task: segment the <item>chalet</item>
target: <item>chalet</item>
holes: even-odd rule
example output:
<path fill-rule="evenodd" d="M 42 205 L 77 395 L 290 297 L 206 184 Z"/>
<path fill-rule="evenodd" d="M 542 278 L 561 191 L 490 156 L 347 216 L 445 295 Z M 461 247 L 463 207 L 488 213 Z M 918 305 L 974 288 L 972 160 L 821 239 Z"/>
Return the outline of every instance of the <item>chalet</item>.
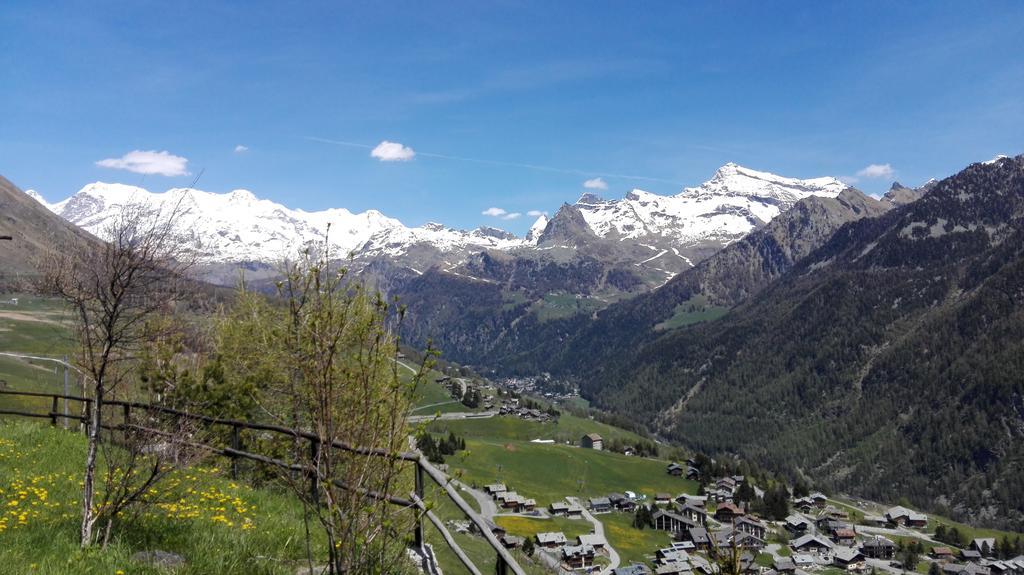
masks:
<path fill-rule="evenodd" d="M 725 523 L 729 523 L 733 520 L 744 515 L 744 511 L 734 504 L 726 502 L 727 503 L 721 503 L 717 508 L 714 516 L 716 520 Z"/>
<path fill-rule="evenodd" d="M 803 569 L 814 567 L 816 563 L 814 556 L 807 554 L 793 554 L 792 559 L 797 568 L 805 568 Z"/>
<path fill-rule="evenodd" d="M 690 505 L 702 509 L 706 509 L 708 497 L 704 496 L 689 495 L 684 493 L 675 498 L 675 502 L 679 505 Z"/>
<path fill-rule="evenodd" d="M 599 451 L 603 449 L 603 441 L 600 435 L 593 433 L 585 434 L 581 439 L 580 444 L 581 448 L 597 450 Z"/>
<path fill-rule="evenodd" d="M 642 564 L 633 564 L 626 567 L 620 567 L 613 570 L 611 575 L 651 575 L 650 569 L 646 566 Z"/>
<path fill-rule="evenodd" d="M 790 542 L 790 546 L 795 553 L 823 554 L 829 552 L 834 546 L 832 542 L 824 538 L 814 534 L 806 534 Z"/>
<path fill-rule="evenodd" d="M 944 575 L 990 575 L 990 571 L 988 568 L 972 562 L 968 562 L 964 564 L 958 564 L 948 563 L 942 566 L 942 571 Z"/>
<path fill-rule="evenodd" d="M 576 546 L 563 546 L 561 552 L 561 561 L 572 569 L 582 569 L 592 565 L 596 554 L 595 549 L 589 545 L 578 545 Z"/>
<path fill-rule="evenodd" d="M 785 527 L 791 534 L 799 535 L 807 532 L 811 527 L 811 522 L 800 514 L 790 514 L 785 521 Z"/>
<path fill-rule="evenodd" d="M 849 570 L 859 570 L 864 566 L 865 558 L 861 551 L 847 546 L 842 546 L 835 549 L 833 555 L 833 564 L 838 567 Z"/>
<path fill-rule="evenodd" d="M 733 497 L 733 491 L 729 489 L 725 488 L 718 488 L 710 493 L 710 497 L 717 502 L 731 502 Z"/>
<path fill-rule="evenodd" d="M 603 513 L 610 512 L 612 509 L 611 501 L 606 497 L 599 497 L 589 499 L 589 507 L 592 512 L 597 513 Z"/>
<path fill-rule="evenodd" d="M 794 508 L 803 513 L 811 513 L 815 506 L 814 501 L 808 497 L 803 497 L 794 500 L 793 505 Z"/>
<path fill-rule="evenodd" d="M 961 558 L 966 561 L 979 561 L 983 558 L 981 552 L 974 549 L 962 549 L 960 553 Z"/>
<path fill-rule="evenodd" d="M 688 466 L 686 472 L 686 478 L 691 480 L 698 481 L 701 479 L 702 474 L 699 468 L 691 466 Z"/>
<path fill-rule="evenodd" d="M 637 505 L 635 501 L 625 495 L 617 493 L 614 493 L 607 496 L 613 508 L 618 511 L 631 512 L 635 510 Z"/>
<path fill-rule="evenodd" d="M 515 536 L 506 534 L 498 539 L 504 547 L 508 549 L 513 549 L 518 548 L 522 546 L 525 540 L 523 537 Z"/>
<path fill-rule="evenodd" d="M 1010 562 L 1000 561 L 991 561 L 986 565 L 990 571 L 990 575 L 1008 575 L 1012 571 Z"/>
<path fill-rule="evenodd" d="M 779 573 L 794 573 L 796 570 L 796 566 L 792 559 L 787 557 L 781 557 L 773 561 L 773 569 Z"/>
<path fill-rule="evenodd" d="M 507 491 L 506 484 L 498 483 L 496 484 L 492 484 L 485 486 L 486 493 L 492 497 L 496 497 L 500 493 Z"/>
<path fill-rule="evenodd" d="M 570 505 L 569 503 L 562 501 L 560 502 L 554 502 L 549 505 L 548 510 L 550 515 L 555 516 L 567 516 Z"/>
<path fill-rule="evenodd" d="M 821 508 L 825 507 L 827 503 L 827 497 L 823 494 L 819 492 L 813 492 L 808 497 L 815 506 Z"/>
<path fill-rule="evenodd" d="M 716 490 L 723 490 L 728 491 L 731 495 L 735 490 L 737 485 L 734 479 L 730 477 L 724 477 L 717 480 L 715 484 Z"/>
<path fill-rule="evenodd" d="M 766 538 L 767 532 L 767 528 L 765 524 L 753 518 L 747 516 L 743 516 L 735 520 L 733 524 L 736 530 L 746 533 L 762 540 Z"/>
<path fill-rule="evenodd" d="M 837 545 L 851 547 L 856 543 L 856 531 L 850 528 L 837 528 L 832 533 L 832 539 Z"/>
<path fill-rule="evenodd" d="M 656 551 L 655 556 L 657 562 L 662 564 L 667 563 L 685 562 L 690 560 L 690 556 L 686 551 L 672 547 L 667 548 L 663 548 Z"/>
<path fill-rule="evenodd" d="M 672 500 L 670 495 L 666 493 L 656 493 L 654 500 L 655 505 L 664 506 L 670 505 Z"/>
<path fill-rule="evenodd" d="M 925 527 L 927 524 L 927 516 L 903 507 L 899 506 L 889 509 L 884 515 L 887 522 L 892 525 L 896 526 L 919 527 Z"/>
<path fill-rule="evenodd" d="M 726 546 L 733 544 L 735 544 L 738 548 L 759 550 L 764 548 L 766 543 L 764 539 L 743 531 L 736 530 L 732 535 Z"/>
<path fill-rule="evenodd" d="M 543 548 L 552 549 L 560 547 L 566 544 L 567 540 L 565 536 L 562 532 L 544 532 L 535 534 L 536 544 Z"/>
<path fill-rule="evenodd" d="M 969 548 L 976 551 L 977 551 L 984 557 L 991 556 L 995 546 L 995 538 L 976 538 L 971 541 Z"/>
<path fill-rule="evenodd" d="M 936 546 L 929 551 L 929 555 L 933 558 L 937 560 L 949 561 L 955 559 L 955 553 L 951 547 L 945 546 Z"/>
<path fill-rule="evenodd" d="M 581 546 L 588 545 L 597 550 L 603 549 L 607 546 L 607 542 L 603 535 L 593 534 L 585 534 L 577 536 L 577 544 Z"/>
<path fill-rule="evenodd" d="M 861 545 L 861 552 L 868 558 L 888 560 L 894 558 L 896 551 L 896 546 L 894 542 L 883 536 L 875 536 L 864 541 Z"/>
<path fill-rule="evenodd" d="M 686 532 L 686 537 L 694 544 L 697 549 L 707 550 L 711 546 L 711 538 L 707 530 L 702 527 L 691 527 Z"/>
<path fill-rule="evenodd" d="M 582 518 L 584 510 L 579 504 L 571 503 L 566 514 L 566 517 L 571 518 Z"/>
<path fill-rule="evenodd" d="M 677 505 L 677 513 L 694 523 L 705 527 L 707 523 L 707 514 L 705 510 L 688 502 L 681 505 Z"/>
<path fill-rule="evenodd" d="M 666 472 L 672 476 L 682 476 L 684 472 L 684 468 L 677 463 L 674 462 L 669 464 L 666 468 Z"/>
<path fill-rule="evenodd" d="M 679 514 L 666 510 L 658 509 L 652 515 L 655 529 L 667 531 L 676 535 L 681 535 L 693 528 L 698 526 L 696 523 Z"/>

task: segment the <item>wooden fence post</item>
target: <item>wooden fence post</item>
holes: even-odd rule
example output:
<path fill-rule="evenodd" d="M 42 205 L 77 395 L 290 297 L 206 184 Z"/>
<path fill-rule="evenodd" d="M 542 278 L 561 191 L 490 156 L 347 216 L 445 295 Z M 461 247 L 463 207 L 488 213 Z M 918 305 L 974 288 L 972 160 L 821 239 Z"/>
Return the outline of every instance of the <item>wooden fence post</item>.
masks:
<path fill-rule="evenodd" d="M 130 423 L 130 405 L 126 403 L 122 405 L 123 417 L 123 424 L 124 428 L 123 435 L 123 439 L 127 445 L 128 439 L 129 429 L 128 427 Z"/>
<path fill-rule="evenodd" d="M 57 425 L 58 407 L 58 396 L 54 395 L 52 398 L 52 403 L 50 415 L 51 421 L 51 425 L 55 427 Z"/>
<path fill-rule="evenodd" d="M 317 503 L 319 499 L 319 462 L 321 451 L 321 446 L 318 439 L 310 439 L 310 458 L 312 467 L 310 491 L 311 502 Z"/>
<path fill-rule="evenodd" d="M 236 424 L 232 426 L 231 444 L 231 448 L 238 451 L 242 450 L 242 444 L 240 436 L 240 427 Z M 238 456 L 231 458 L 231 479 L 237 479 L 238 475 L 238 467 L 239 469 Z"/>
<path fill-rule="evenodd" d="M 85 419 L 83 422 L 83 431 L 88 438 L 91 421 L 91 413 L 92 405 L 90 401 L 86 400 L 84 403 Z"/>
<path fill-rule="evenodd" d="M 414 533 L 414 544 L 416 549 L 422 550 L 424 545 L 424 535 L 422 519 L 422 515 L 417 511 L 415 520 Z M 422 502 L 424 495 L 424 486 L 423 469 L 418 460 L 415 465 L 415 494 Z"/>

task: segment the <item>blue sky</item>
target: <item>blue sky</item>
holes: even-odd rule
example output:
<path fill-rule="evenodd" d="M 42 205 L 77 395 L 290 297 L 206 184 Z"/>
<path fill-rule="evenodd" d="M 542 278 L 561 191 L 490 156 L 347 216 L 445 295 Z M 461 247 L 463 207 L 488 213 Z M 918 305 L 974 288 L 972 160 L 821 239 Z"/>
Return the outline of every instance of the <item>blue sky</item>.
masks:
<path fill-rule="evenodd" d="M 1024 2 L 380 2 L 27 2 L 7 0 L 0 10 L 0 174 L 55 201 L 96 180 L 136 184 L 157 191 L 189 184 L 203 170 L 197 188 L 221 192 L 241 187 L 294 208 L 378 209 L 413 226 L 432 220 L 467 229 L 486 223 L 522 233 L 532 221 L 528 211 L 552 211 L 582 194 L 584 181 L 601 176 L 605 197 L 620 197 L 633 186 L 668 195 L 705 180 L 726 161 L 794 177 L 856 176 L 858 188 L 881 193 L 894 178 L 910 185 L 951 174 L 970 162 L 1024 150 Z M 416 154 L 405 161 L 381 161 L 370 154 L 382 141 L 398 143 L 386 157 Z M 167 151 L 140 166 L 124 155 L 136 151 Z M 523 216 L 508 220 L 482 214 L 492 206 Z M 175 174 L 139 174 L 116 166 Z"/>

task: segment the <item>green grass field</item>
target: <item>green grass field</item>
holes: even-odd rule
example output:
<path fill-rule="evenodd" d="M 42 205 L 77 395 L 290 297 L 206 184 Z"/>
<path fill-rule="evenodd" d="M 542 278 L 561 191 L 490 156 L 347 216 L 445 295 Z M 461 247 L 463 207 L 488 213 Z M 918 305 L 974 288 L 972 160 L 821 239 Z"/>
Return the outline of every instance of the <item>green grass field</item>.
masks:
<path fill-rule="evenodd" d="M 666 475 L 664 461 L 639 458 L 560 445 L 535 444 L 522 441 L 502 441 L 467 439 L 467 450 L 447 459 L 447 463 L 462 474 L 462 480 L 470 484 L 483 485 L 494 482 L 503 482 L 513 489 L 545 506 L 566 496 L 595 497 L 628 490 L 651 497 L 657 492 L 682 493 L 696 493 L 697 483 Z"/>
<path fill-rule="evenodd" d="M 494 521 L 499 525 L 507 530 L 509 534 L 524 537 L 533 537 L 536 533 L 547 532 L 561 532 L 571 541 L 580 535 L 592 533 L 592 526 L 588 521 L 558 517 L 540 519 L 518 516 L 497 516 Z"/>
<path fill-rule="evenodd" d="M 633 514 L 629 513 L 611 513 L 598 516 L 599 520 L 604 524 L 605 533 L 609 543 L 619 554 L 623 566 L 633 563 L 649 563 L 656 550 L 668 546 L 671 542 L 671 538 L 667 532 L 647 528 L 640 530 L 632 526 Z"/>
<path fill-rule="evenodd" d="M 654 329 L 663 330 L 668 330 L 717 319 L 728 313 L 729 308 L 709 304 L 705 295 L 697 295 L 688 300 L 679 304 L 674 308 L 672 317 L 656 325 Z"/>
<path fill-rule="evenodd" d="M 78 543 L 81 468 L 84 462 L 85 441 L 81 435 L 26 422 L 0 423 L 0 545 L 0 570 L 6 573 L 87 574 L 154 574 L 167 572 L 129 561 L 135 551 L 158 550 L 180 553 L 189 563 L 176 574 L 293 574 L 305 556 L 301 507 L 289 495 L 271 490 L 255 490 L 222 477 L 215 460 L 209 466 L 180 470 L 159 487 L 162 500 L 170 503 L 150 506 L 137 518 L 125 518 L 107 550 L 79 550 Z"/>
<path fill-rule="evenodd" d="M 431 430 L 440 433 L 452 431 L 459 435 L 481 439 L 529 441 L 535 439 L 552 439 L 559 442 L 571 441 L 576 444 L 585 433 L 598 433 L 606 440 L 619 439 L 626 441 L 639 441 L 645 439 L 637 434 L 599 422 L 574 416 L 569 414 L 562 414 L 556 423 L 544 423 L 523 420 L 516 417 L 495 417 L 486 419 L 463 421 L 439 421 L 431 424 Z"/>

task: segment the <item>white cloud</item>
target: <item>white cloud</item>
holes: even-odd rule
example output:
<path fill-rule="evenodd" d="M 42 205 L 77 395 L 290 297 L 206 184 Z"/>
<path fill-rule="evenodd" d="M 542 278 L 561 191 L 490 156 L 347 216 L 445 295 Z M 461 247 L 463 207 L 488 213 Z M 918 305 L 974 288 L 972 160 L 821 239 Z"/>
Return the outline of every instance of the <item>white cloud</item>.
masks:
<path fill-rule="evenodd" d="M 235 146 L 234 151 L 237 155 L 238 154 L 244 153 L 250 150 L 247 146 L 239 144 Z"/>
<path fill-rule="evenodd" d="M 538 210 L 531 210 L 527 212 L 527 216 L 534 217 L 547 216 L 549 212 Z"/>
<path fill-rule="evenodd" d="M 867 178 L 889 178 L 894 175 L 895 171 L 890 164 L 886 163 L 887 164 L 871 164 L 857 172 L 857 176 Z"/>
<path fill-rule="evenodd" d="M 522 214 L 518 212 L 509 212 L 503 208 L 495 207 L 491 207 L 480 213 L 485 216 L 496 217 L 505 220 L 513 220 L 522 216 Z"/>
<path fill-rule="evenodd" d="M 608 185 L 601 177 L 597 177 L 592 179 L 589 179 L 583 182 L 583 187 L 589 189 L 593 189 L 608 190 Z"/>
<path fill-rule="evenodd" d="M 166 151 L 146 151 L 134 150 L 118 158 L 109 158 L 95 162 L 97 166 L 108 168 L 125 170 L 136 173 L 150 175 L 177 176 L 188 175 L 187 167 L 188 159 L 174 155 Z"/>
<path fill-rule="evenodd" d="M 384 140 L 371 151 L 371 156 L 385 162 L 390 161 L 409 161 L 415 156 L 415 152 L 412 148 L 405 146 L 400 143 Z"/>

